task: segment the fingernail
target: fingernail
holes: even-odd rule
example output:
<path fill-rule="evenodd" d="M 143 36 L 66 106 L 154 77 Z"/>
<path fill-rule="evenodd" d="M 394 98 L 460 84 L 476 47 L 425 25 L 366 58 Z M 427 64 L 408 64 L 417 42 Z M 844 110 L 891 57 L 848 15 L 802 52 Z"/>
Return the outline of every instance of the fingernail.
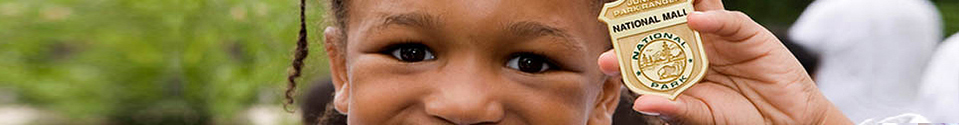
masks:
<path fill-rule="evenodd" d="M 655 113 L 649 112 L 637 111 L 640 113 L 645 115 L 654 116 L 658 116 L 661 114 L 659 113 Z"/>
<path fill-rule="evenodd" d="M 614 58 L 615 58 L 616 55 L 612 53 L 607 53 L 609 52 L 601 54 L 600 59 L 601 68 L 603 73 L 609 76 L 618 76 L 620 73 L 618 68 L 614 68 L 610 67 L 610 65 L 614 66 L 619 64 L 603 64 L 604 60 L 605 59 L 610 60 Z"/>
<path fill-rule="evenodd" d="M 703 12 L 699 11 L 695 11 L 690 14 L 692 15 L 698 15 L 705 14 Z"/>

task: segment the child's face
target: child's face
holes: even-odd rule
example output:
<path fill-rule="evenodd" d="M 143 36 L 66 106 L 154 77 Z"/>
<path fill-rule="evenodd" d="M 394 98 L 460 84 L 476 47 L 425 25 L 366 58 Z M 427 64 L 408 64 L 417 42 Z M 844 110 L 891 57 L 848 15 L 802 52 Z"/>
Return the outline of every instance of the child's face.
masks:
<path fill-rule="evenodd" d="M 599 72 L 596 60 L 601 53 L 611 48 L 605 26 L 596 19 L 599 7 L 592 0 L 454 0 L 450 1 L 432 0 L 352 0 L 348 5 L 346 28 L 327 30 L 327 45 L 339 42 L 345 43 L 345 47 L 328 47 L 337 95 L 334 102 L 337 110 L 347 114 L 351 124 L 379 124 L 442 123 L 466 124 L 483 123 L 523 124 L 608 124 L 619 98 L 620 82 Z M 338 34 L 338 30 L 346 30 L 345 34 Z"/>

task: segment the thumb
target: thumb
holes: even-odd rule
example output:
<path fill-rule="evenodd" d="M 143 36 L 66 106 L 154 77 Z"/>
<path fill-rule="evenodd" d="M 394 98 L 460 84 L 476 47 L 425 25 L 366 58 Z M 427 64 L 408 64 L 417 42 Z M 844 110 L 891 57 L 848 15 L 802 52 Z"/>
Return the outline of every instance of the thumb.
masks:
<path fill-rule="evenodd" d="M 711 114 L 709 107 L 702 101 L 694 98 L 684 97 L 679 97 L 674 101 L 661 96 L 645 95 L 637 98 L 634 104 L 633 109 L 643 114 L 658 116 L 671 124 L 715 124 L 714 118 Z"/>

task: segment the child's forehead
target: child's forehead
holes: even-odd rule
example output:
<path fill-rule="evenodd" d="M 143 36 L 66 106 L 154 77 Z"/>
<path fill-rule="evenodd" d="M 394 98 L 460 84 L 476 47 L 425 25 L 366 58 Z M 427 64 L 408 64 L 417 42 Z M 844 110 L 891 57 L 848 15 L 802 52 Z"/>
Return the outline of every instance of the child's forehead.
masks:
<path fill-rule="evenodd" d="M 561 0 L 557 1 L 545 0 L 518 0 L 461 1 L 402 0 L 385 2 L 374 0 L 365 0 L 355 3 L 352 13 L 357 15 L 350 21 L 357 25 L 364 25 L 371 29 L 379 29 L 393 26 L 416 27 L 433 30 L 444 28 L 449 28 L 469 30 L 479 30 L 530 36 L 552 36 L 566 39 L 571 42 L 584 42 L 580 37 L 593 32 L 587 32 L 583 29 L 594 29 L 598 27 L 603 28 L 601 24 L 596 18 L 598 11 L 593 11 L 590 2 L 595 0 Z M 581 45 L 570 49 L 583 48 Z M 575 43 L 574 45 L 587 43 Z"/>
<path fill-rule="evenodd" d="M 493 14 L 504 14 L 528 16 L 545 15 L 575 15 L 579 14 L 598 15 L 601 4 L 596 0 L 452 0 L 450 1 L 444 0 L 358 0 L 349 5 L 352 13 L 361 14 L 367 14 L 371 12 L 375 15 L 382 16 L 386 13 L 426 12 L 434 15 L 455 16 L 485 16 Z"/>

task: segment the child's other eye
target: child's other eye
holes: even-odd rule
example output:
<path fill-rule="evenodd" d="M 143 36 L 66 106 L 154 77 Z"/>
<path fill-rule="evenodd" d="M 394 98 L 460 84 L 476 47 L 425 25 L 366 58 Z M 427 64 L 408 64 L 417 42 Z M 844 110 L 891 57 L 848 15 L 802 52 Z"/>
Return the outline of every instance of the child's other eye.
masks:
<path fill-rule="evenodd" d="M 389 52 L 393 57 L 401 61 L 408 62 L 415 62 L 426 61 L 435 59 L 435 57 L 432 53 L 426 46 L 419 44 L 403 44 L 405 45 L 400 45 L 392 48 Z"/>
<path fill-rule="evenodd" d="M 541 56 L 536 55 L 532 54 L 519 54 L 519 55 L 512 57 L 507 63 L 507 67 L 525 72 L 530 73 L 540 73 L 549 70 L 551 70 L 551 65 L 547 59 Z"/>

